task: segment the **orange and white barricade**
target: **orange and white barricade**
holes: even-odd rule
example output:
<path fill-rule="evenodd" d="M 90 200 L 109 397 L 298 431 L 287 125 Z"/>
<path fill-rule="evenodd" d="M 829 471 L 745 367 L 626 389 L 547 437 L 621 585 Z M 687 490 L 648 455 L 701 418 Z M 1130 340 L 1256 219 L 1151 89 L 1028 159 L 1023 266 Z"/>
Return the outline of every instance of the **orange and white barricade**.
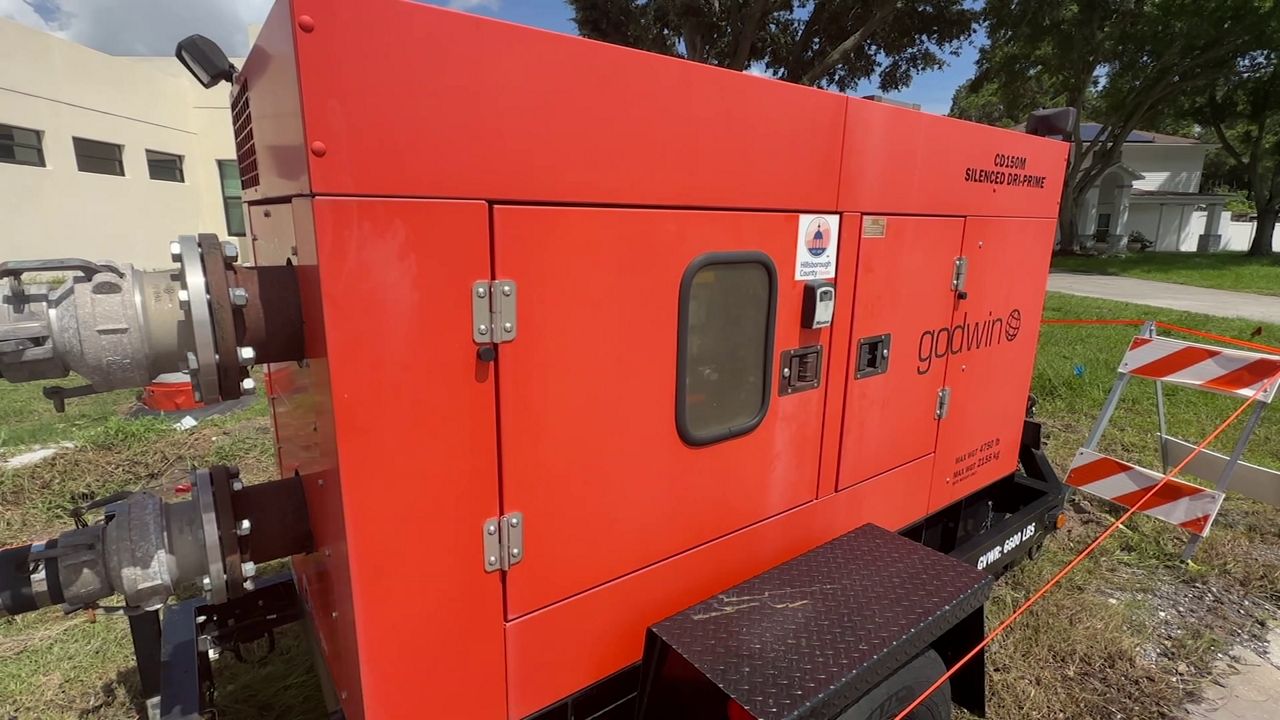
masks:
<path fill-rule="evenodd" d="M 1138 511 L 1184 528 L 1192 534 L 1183 558 L 1189 558 L 1209 531 L 1228 489 L 1280 507 L 1280 472 L 1241 462 L 1242 455 L 1267 406 L 1280 394 L 1280 356 L 1205 345 L 1156 335 L 1154 324 L 1148 322 L 1141 335 L 1134 338 L 1120 364 L 1119 373 L 1101 413 L 1083 447 L 1077 453 L 1065 482 L 1071 487 L 1130 508 L 1139 503 Z M 1202 478 L 1217 481 L 1213 489 L 1171 477 L 1153 496 L 1146 497 L 1165 475 L 1097 452 L 1098 443 L 1131 376 L 1155 381 L 1161 455 L 1165 472 L 1171 464 L 1179 464 L 1193 452 L 1195 446 L 1168 435 L 1163 386 L 1169 384 L 1255 400 L 1255 406 L 1230 456 L 1205 450 L 1193 457 L 1183 470 Z"/>

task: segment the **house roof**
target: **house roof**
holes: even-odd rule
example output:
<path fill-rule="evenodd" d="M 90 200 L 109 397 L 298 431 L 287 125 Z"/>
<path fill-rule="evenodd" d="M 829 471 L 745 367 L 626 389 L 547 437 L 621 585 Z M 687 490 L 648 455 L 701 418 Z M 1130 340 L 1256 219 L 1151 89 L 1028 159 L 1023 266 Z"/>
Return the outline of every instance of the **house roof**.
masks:
<path fill-rule="evenodd" d="M 1200 140 L 1153 132 L 1136 130 L 1129 133 L 1125 139 L 1125 143 L 1180 145 L 1201 145 Z M 1094 140 L 1103 129 L 1103 125 L 1096 123 L 1081 123 L 1080 128 L 1081 139 L 1086 142 Z"/>
<path fill-rule="evenodd" d="M 1135 130 L 1129 133 L 1125 140 L 1125 144 L 1191 145 L 1205 145 L 1200 140 L 1172 135 L 1139 130 Z M 1104 127 L 1098 123 L 1086 122 L 1080 124 L 1081 141 L 1089 142 L 1097 138 Z M 1025 132 L 1026 123 L 1014 125 L 1013 130 Z M 1058 139 L 1063 139 L 1059 136 L 1053 136 Z"/>

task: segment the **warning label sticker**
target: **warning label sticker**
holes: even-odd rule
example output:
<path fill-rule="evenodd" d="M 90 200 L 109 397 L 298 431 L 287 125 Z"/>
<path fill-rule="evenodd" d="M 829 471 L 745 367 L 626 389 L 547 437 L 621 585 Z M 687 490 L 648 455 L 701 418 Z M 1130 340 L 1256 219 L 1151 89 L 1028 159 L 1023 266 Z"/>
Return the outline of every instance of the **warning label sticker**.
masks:
<path fill-rule="evenodd" d="M 838 239 L 839 235 L 839 217 L 835 215 L 800 215 L 798 224 L 795 280 L 831 279 L 835 277 Z"/>

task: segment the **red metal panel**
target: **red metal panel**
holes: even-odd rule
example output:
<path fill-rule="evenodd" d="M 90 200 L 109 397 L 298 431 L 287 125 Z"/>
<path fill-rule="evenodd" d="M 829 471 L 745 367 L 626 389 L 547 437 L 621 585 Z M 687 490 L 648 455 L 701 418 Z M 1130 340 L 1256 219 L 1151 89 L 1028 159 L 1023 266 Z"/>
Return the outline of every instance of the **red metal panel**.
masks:
<path fill-rule="evenodd" d="M 926 457 L 844 492 L 834 494 L 728 536 L 515 621 L 507 625 L 509 719 L 522 718 L 640 659 L 645 630 L 649 625 L 865 523 L 870 522 L 895 530 L 914 522 L 924 507 L 932 458 Z"/>
<path fill-rule="evenodd" d="M 950 408 L 939 429 L 930 513 L 1012 472 L 1017 466 L 1018 449 L 1034 363 L 1056 222 L 1050 219 L 969 218 L 966 222 L 963 254 L 968 258 L 967 299 L 958 302 L 949 332 L 952 352 L 947 368 L 946 384 L 951 390 Z"/>
<path fill-rule="evenodd" d="M 324 156 L 311 155 L 311 180 L 315 193 L 434 197 L 465 197 L 503 200 L 801 210 L 834 208 L 846 98 L 841 95 L 405 1 L 294 0 L 295 14 L 309 18 L 310 32 L 296 32 L 308 144 L 323 143 Z"/>
<path fill-rule="evenodd" d="M 505 713 L 501 577 L 484 573 L 481 540 L 482 521 L 498 513 L 494 381 L 471 341 L 471 284 L 490 272 L 488 211 L 484 203 L 335 198 L 314 200 L 316 256 L 298 258 L 307 268 L 305 289 L 312 311 L 317 292 L 324 311 L 307 316 L 309 334 L 321 320 L 325 344 L 305 372 L 291 382 L 313 380 L 327 363 L 329 386 L 311 385 L 276 403 L 278 416 L 296 412 L 304 418 L 330 404 L 337 452 L 330 437 L 291 423 L 282 434 L 282 458 L 314 449 L 337 461 L 337 473 L 321 472 L 308 487 L 308 499 L 322 508 L 315 520 L 321 549 L 300 563 L 331 666 L 359 662 L 359 688 L 340 680 L 348 718 L 421 717 L 426 702 L 436 717 L 497 718 Z M 314 602 L 319 584 L 323 593 L 351 592 L 352 608 L 336 606 L 336 617 Z M 335 515 L 324 509 L 339 501 L 346 541 L 344 554 Z"/>
<path fill-rule="evenodd" d="M 817 494 L 820 498 L 835 491 L 839 466 L 844 413 L 844 402 L 857 274 L 857 262 L 859 251 L 861 216 L 855 213 L 842 214 L 836 284 L 837 300 L 830 335 L 823 427 L 823 436 Z"/>
<path fill-rule="evenodd" d="M 255 262 L 279 265 L 292 258 L 297 269 L 303 312 L 307 364 L 281 363 L 269 366 L 267 387 L 274 420 L 280 475 L 300 474 L 304 480 L 311 526 L 319 552 L 294 558 L 298 587 L 313 617 L 331 619 L 327 622 L 316 622 L 317 640 L 335 685 L 348 693 L 349 718 L 363 718 L 359 655 L 357 649 L 346 536 L 343 518 L 327 344 L 324 328 L 322 291 L 318 271 L 311 199 L 298 199 L 290 203 L 250 208 L 249 219 L 253 233 Z"/>
<path fill-rule="evenodd" d="M 839 198 L 840 210 L 880 213 L 965 216 L 982 215 L 1056 218 L 1066 162 L 1067 143 L 851 97 L 848 106 L 845 147 Z"/>
<path fill-rule="evenodd" d="M 794 281 L 799 217 L 793 214 L 500 207 L 494 210 L 496 275 L 518 282 L 520 335 L 499 349 L 503 510 L 525 513 L 526 558 L 507 579 L 507 616 L 515 617 L 686 550 L 815 497 L 824 394 L 817 390 L 778 397 L 777 356 L 785 349 L 824 342 L 828 332 L 800 329 L 803 284 Z M 759 250 L 773 257 L 779 279 L 771 404 L 761 425 L 745 435 L 702 447 L 687 446 L 678 435 L 675 420 L 680 279 L 694 259 L 706 253 Z"/>
<path fill-rule="evenodd" d="M 286 197 L 310 193 L 302 110 L 294 43 L 294 24 L 289 0 L 279 0 L 272 7 L 236 80 L 236 88 L 247 87 L 252 125 L 253 142 L 259 174 L 259 186 L 244 188 L 244 199 L 250 201 L 273 197 Z"/>
<path fill-rule="evenodd" d="M 845 488 L 934 451 L 937 429 L 936 404 L 946 373 L 947 354 L 932 352 L 935 331 L 949 326 L 955 298 L 952 283 L 955 261 L 960 254 L 964 220 L 949 218 L 864 216 L 865 228 L 859 249 L 844 423 L 838 488 Z M 890 334 L 887 372 L 856 378 L 859 339 Z"/>

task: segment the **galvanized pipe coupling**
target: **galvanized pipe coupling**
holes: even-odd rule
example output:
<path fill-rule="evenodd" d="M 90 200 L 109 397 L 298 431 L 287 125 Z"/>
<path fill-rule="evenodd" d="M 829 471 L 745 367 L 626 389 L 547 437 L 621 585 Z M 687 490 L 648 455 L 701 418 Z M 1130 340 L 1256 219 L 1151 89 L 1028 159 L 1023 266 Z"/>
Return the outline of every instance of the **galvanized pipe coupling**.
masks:
<path fill-rule="evenodd" d="M 248 369 L 256 363 L 294 361 L 304 359 L 302 320 L 296 277 L 293 266 L 249 267 L 237 264 L 239 253 L 235 242 L 221 242 L 215 234 L 184 235 L 169 245 L 177 270 L 145 272 L 128 265 L 65 259 L 0 263 L 0 356 L 0 377 L 12 382 L 62 378 L 74 371 L 90 382 L 88 386 L 65 391 L 66 397 L 147 385 L 159 374 L 181 371 L 190 375 L 196 399 L 208 404 L 237 398 L 255 389 Z M 22 285 L 23 274 L 72 274 L 62 285 Z"/>
<path fill-rule="evenodd" d="M 200 587 L 215 604 L 251 591 L 257 564 L 310 551 L 312 545 L 301 479 L 291 478 L 245 487 L 234 468 L 217 466 L 194 471 L 192 499 L 166 503 L 152 493 L 137 492 L 105 506 L 103 522 L 73 529 L 45 542 L 0 550 L 0 617 L 20 614 L 56 604 L 79 609 L 119 593 L 128 608 L 151 610 L 162 606 L 167 599 L 188 587 Z"/>

